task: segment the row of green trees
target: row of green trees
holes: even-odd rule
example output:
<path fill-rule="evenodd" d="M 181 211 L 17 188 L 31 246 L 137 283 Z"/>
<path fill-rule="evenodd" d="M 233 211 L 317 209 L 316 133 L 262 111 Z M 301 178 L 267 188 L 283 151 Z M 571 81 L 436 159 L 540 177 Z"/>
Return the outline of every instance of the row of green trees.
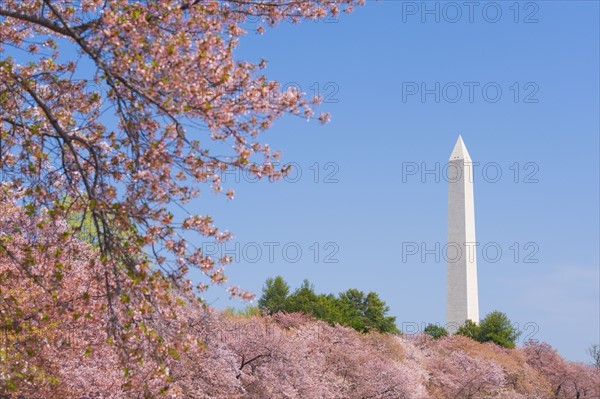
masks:
<path fill-rule="evenodd" d="M 478 325 L 469 319 L 461 326 L 457 329 L 456 334 L 468 337 L 479 342 L 493 342 L 501 346 L 508 348 L 514 348 L 518 339 L 521 334 L 513 325 L 508 317 L 505 313 L 498 311 L 493 311 L 486 315 Z M 438 325 L 430 324 L 425 328 L 424 332 L 436 339 L 443 337 L 448 335 L 448 331 L 444 328 Z"/>
<path fill-rule="evenodd" d="M 266 280 L 258 305 L 259 310 L 272 314 L 282 311 L 287 313 L 298 312 L 304 313 L 325 321 L 332 325 L 338 324 L 351 327 L 360 332 L 378 331 L 384 333 L 400 333 L 395 323 L 396 318 L 387 314 L 390 309 L 379 297 L 375 292 L 365 293 L 356 289 L 350 289 L 337 295 L 329 294 L 317 294 L 309 281 L 305 279 L 301 286 L 291 293 L 289 284 L 280 276 Z M 513 325 L 505 313 L 498 311 L 493 311 L 477 324 L 468 319 L 455 333 L 467 337 L 479 342 L 492 342 L 507 348 L 514 348 L 521 333 Z M 444 327 L 430 323 L 423 332 L 437 339 L 450 334 Z"/>
<path fill-rule="evenodd" d="M 350 289 L 336 296 L 332 294 L 317 294 L 312 284 L 306 279 L 298 289 L 291 292 L 289 286 L 281 276 L 267 279 L 262 291 L 262 295 L 258 302 L 258 308 L 271 314 L 278 312 L 301 312 L 327 322 L 332 325 L 338 324 L 351 327 L 360 332 L 378 331 L 385 333 L 400 333 L 395 323 L 395 317 L 387 315 L 389 308 L 379 297 L 375 292 L 365 293 L 356 289 Z"/>

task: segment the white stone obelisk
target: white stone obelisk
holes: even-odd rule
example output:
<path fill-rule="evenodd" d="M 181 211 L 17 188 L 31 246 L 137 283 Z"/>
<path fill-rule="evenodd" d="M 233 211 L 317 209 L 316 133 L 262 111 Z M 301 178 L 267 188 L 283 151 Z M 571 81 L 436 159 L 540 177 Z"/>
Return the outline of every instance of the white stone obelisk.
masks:
<path fill-rule="evenodd" d="M 465 323 L 468 318 L 475 323 L 479 323 L 478 290 L 476 256 L 475 221 L 474 217 L 473 164 L 461 136 L 459 136 L 451 155 L 448 166 L 448 244 L 446 253 L 447 263 L 447 284 L 446 327 L 451 332 L 455 332 L 457 327 Z"/>

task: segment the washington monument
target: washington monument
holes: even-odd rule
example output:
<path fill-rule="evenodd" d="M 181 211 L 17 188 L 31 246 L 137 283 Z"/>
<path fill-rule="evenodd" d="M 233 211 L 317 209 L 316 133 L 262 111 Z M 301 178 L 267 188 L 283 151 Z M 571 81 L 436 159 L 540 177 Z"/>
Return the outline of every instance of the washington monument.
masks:
<path fill-rule="evenodd" d="M 459 136 L 450 157 L 448 168 L 448 224 L 447 279 L 446 326 L 450 331 L 454 331 L 468 319 L 476 323 L 479 323 L 478 289 L 475 244 L 476 240 L 475 231 L 473 179 L 473 164 L 461 136 Z"/>

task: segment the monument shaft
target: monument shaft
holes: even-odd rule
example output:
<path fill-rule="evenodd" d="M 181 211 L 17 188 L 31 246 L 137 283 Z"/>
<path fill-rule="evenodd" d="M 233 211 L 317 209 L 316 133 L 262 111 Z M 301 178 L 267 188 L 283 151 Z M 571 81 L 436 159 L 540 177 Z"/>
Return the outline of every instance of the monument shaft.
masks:
<path fill-rule="evenodd" d="M 475 229 L 473 179 L 473 164 L 461 137 L 459 136 L 449 161 L 448 170 L 448 225 L 447 280 L 446 325 L 450 331 L 454 331 L 468 319 L 478 324 L 479 318 Z"/>

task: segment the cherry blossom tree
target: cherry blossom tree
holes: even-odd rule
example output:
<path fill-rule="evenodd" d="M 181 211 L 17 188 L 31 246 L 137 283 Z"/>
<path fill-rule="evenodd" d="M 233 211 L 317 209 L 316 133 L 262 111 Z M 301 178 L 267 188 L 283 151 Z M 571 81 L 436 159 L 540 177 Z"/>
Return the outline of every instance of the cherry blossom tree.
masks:
<path fill-rule="evenodd" d="M 374 334 L 362 335 L 350 328 L 339 326 L 333 327 L 324 322 L 314 320 L 300 313 L 277 313 L 271 316 L 243 318 L 224 316 L 218 322 L 220 333 L 210 335 L 223 337 L 217 345 L 233 354 L 236 360 L 235 375 L 244 398 L 351 398 L 428 398 L 425 386 L 426 373 L 419 363 L 406 360 L 404 345 L 393 336 L 385 334 Z M 231 393 L 225 397 L 236 397 Z"/>
<path fill-rule="evenodd" d="M 505 382 L 504 370 L 495 362 L 481 357 L 471 355 L 461 348 L 475 343 L 468 338 L 457 336 L 439 338 L 434 344 L 432 354 L 429 359 L 428 366 L 432 373 L 431 383 L 435 392 L 445 398 L 467 398 L 472 399 L 497 397 Z"/>
<path fill-rule="evenodd" d="M 553 394 L 557 398 L 594 398 L 600 396 L 600 372 L 592 366 L 581 363 L 570 362 L 562 358 L 555 349 L 546 343 L 533 341 L 528 341 L 523 349 L 525 355 L 529 364 L 540 371 L 547 379 L 551 385 Z"/>
<path fill-rule="evenodd" d="M 288 169 L 274 166 L 281 155 L 260 140 L 260 133 L 269 128 L 278 117 L 289 114 L 311 119 L 319 98 L 307 98 L 293 88 L 284 91 L 279 83 L 264 76 L 265 61 L 251 62 L 234 57 L 238 40 L 247 33 L 248 17 L 258 18 L 260 33 L 286 19 L 296 22 L 351 10 L 360 0 L 247 1 L 151 0 L 136 2 L 124 0 L 82 0 L 76 3 L 64 0 L 5 0 L 0 3 L 0 166 L 5 200 L 10 192 L 29 216 L 38 217 L 48 226 L 75 220 L 56 240 L 67 240 L 85 230 L 98 250 L 91 276 L 95 281 L 94 294 L 105 302 L 92 316 L 104 325 L 108 341 L 123 352 L 118 356 L 127 375 L 133 372 L 130 362 L 138 360 L 142 349 L 154 354 L 158 364 L 175 349 L 160 332 L 158 319 L 177 319 L 172 286 L 189 302 L 211 283 L 225 283 L 223 268 L 230 258 L 213 259 L 192 244 L 199 241 L 229 239 L 231 234 L 216 227 L 209 215 L 190 214 L 180 219 L 172 212 L 175 206 L 184 207 L 206 187 L 233 199 L 233 192 L 221 186 L 221 173 L 231 168 L 244 169 L 258 177 L 280 178 Z M 65 262 L 57 262 L 32 274 L 30 256 L 53 257 L 33 239 L 23 241 L 18 247 L 7 244 L 14 233 L 8 233 L 0 249 L 12 261 L 11 272 L 28 279 L 43 292 L 51 293 L 64 274 Z M 194 288 L 186 276 L 191 267 L 199 270 L 208 277 Z M 85 302 L 86 292 L 74 291 L 68 299 L 54 297 L 54 302 Z M 236 287 L 228 287 L 231 295 L 249 298 L 253 295 Z M 17 300 L 5 302 L 7 315 L 18 311 Z M 160 350 L 147 349 L 136 338 L 143 337 Z M 328 114 L 321 114 L 317 119 L 326 123 Z"/>
<path fill-rule="evenodd" d="M 94 347 L 102 334 L 98 321 L 103 316 L 95 299 L 99 293 L 96 286 L 89 284 L 89 277 L 98 271 L 99 262 L 95 261 L 90 247 L 61 233 L 67 232 L 66 223 L 56 223 L 41 215 L 27 215 L 24 209 L 18 206 L 6 197 L 7 191 L 0 191 L 0 276 L 1 281 L 0 298 L 0 320 L 3 335 L 2 339 L 1 386 L 9 390 L 16 390 L 34 393 L 42 393 L 48 390 L 61 390 L 52 383 L 57 381 L 56 356 L 59 351 L 74 357 Z M 69 332 L 79 330 L 75 335 Z"/>
<path fill-rule="evenodd" d="M 133 309 L 127 306 L 127 297 L 123 296 L 114 304 L 113 313 L 132 322 L 123 326 L 119 336 L 128 348 L 127 352 L 119 351 L 113 336 L 107 328 L 109 324 L 103 286 L 97 276 L 103 274 L 103 266 L 99 259 L 98 249 L 68 233 L 68 223 L 54 220 L 48 212 L 34 213 L 16 204 L 19 195 L 0 188 L 0 324 L 2 328 L 0 386 L 3 391 L 16 391 L 22 396 L 71 398 L 86 394 L 92 397 L 106 396 L 107 392 L 117 392 L 124 397 L 131 397 L 144 392 L 154 395 L 166 390 L 170 364 L 178 357 L 177 353 L 193 352 L 198 346 L 198 338 L 191 327 L 192 314 L 201 311 L 176 290 L 163 287 L 160 279 L 155 279 L 154 289 L 167 291 L 172 303 L 156 302 L 156 306 L 163 310 L 176 313 L 160 318 L 155 314 Z"/>

